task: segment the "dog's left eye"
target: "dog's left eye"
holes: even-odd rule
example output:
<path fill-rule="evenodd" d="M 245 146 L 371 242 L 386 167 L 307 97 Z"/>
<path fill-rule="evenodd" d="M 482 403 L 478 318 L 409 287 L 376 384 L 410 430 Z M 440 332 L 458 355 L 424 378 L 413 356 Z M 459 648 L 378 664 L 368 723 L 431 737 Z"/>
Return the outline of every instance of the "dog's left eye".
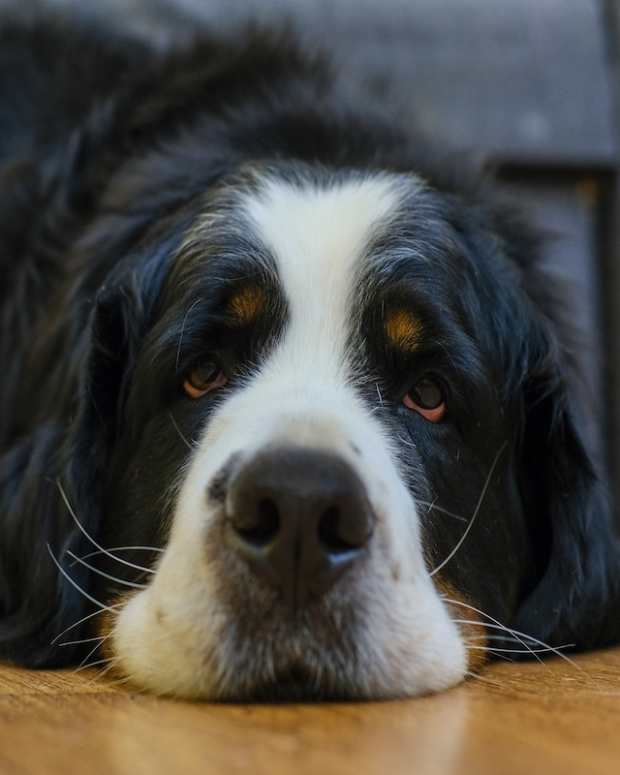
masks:
<path fill-rule="evenodd" d="M 417 382 L 404 397 L 403 402 L 406 407 L 416 412 L 430 422 L 436 423 L 442 420 L 446 411 L 446 404 L 444 391 L 442 385 L 436 380 L 430 377 L 424 377 Z"/>
<path fill-rule="evenodd" d="M 184 382 L 183 387 L 185 392 L 190 398 L 195 399 L 199 398 L 225 385 L 228 381 L 226 376 L 219 365 L 214 362 L 206 362 L 193 368 L 188 374 Z"/>

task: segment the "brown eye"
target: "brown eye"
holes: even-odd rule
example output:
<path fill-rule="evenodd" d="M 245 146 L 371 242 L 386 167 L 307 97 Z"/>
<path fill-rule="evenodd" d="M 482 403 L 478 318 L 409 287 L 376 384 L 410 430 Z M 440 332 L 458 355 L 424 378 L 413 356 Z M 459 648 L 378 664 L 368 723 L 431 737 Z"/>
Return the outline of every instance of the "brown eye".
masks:
<path fill-rule="evenodd" d="M 199 398 L 224 386 L 227 382 L 227 378 L 219 366 L 219 365 L 213 362 L 206 362 L 195 367 L 190 371 L 185 380 L 183 386 L 185 392 L 190 398 L 195 399 Z"/>
<path fill-rule="evenodd" d="M 444 392 L 441 385 L 436 380 L 427 377 L 418 381 L 410 391 L 403 397 L 403 402 L 406 407 L 416 412 L 430 422 L 436 423 L 442 420 L 446 411 L 446 406 Z"/>

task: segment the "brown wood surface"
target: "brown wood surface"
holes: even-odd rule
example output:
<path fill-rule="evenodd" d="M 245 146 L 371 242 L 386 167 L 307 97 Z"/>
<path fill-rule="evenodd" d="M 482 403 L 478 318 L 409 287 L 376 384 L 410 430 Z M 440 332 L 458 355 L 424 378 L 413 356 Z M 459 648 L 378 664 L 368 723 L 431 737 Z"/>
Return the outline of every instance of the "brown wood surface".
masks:
<path fill-rule="evenodd" d="M 35 673 L 0 666 L 0 774 L 19 773 L 85 773 L 89 775 L 123 773 L 250 773 L 274 775 L 394 773 L 452 773 L 481 775 L 574 773 L 616 775 L 620 772 L 620 649 L 579 657 L 576 668 L 558 659 L 543 663 L 498 663 L 487 668 L 481 677 L 440 695 L 399 702 L 304 705 L 252 706 L 183 703 L 128 692 L 117 685 L 98 683 L 88 671 Z"/>

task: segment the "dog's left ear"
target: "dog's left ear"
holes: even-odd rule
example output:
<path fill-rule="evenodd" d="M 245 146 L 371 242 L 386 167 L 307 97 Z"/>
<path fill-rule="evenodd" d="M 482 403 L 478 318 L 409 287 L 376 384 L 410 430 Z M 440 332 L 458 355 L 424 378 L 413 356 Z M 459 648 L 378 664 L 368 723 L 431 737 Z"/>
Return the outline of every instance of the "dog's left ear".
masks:
<path fill-rule="evenodd" d="M 517 614 L 513 627 L 551 645 L 574 644 L 578 648 L 601 646 L 620 641 L 620 546 L 613 527 L 612 511 L 605 484 L 580 431 L 585 425 L 575 387 L 568 375 L 569 356 L 559 343 L 553 322 L 539 322 L 544 330 L 539 333 L 539 350 L 524 383 L 525 397 L 524 404 L 525 430 L 521 451 L 521 476 L 526 510 L 541 573 Z"/>

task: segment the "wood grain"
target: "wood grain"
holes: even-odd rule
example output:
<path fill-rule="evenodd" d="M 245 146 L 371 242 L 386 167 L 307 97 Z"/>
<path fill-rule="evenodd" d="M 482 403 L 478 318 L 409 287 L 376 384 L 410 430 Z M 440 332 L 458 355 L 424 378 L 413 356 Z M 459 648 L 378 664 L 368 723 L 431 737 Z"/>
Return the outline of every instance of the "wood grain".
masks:
<path fill-rule="evenodd" d="M 121 687 L 94 680 L 94 673 L 34 672 L 0 667 L 0 774 L 27 773 L 107 773 L 242 773 L 273 775 L 396 773 L 502 775 L 546 773 L 617 775 L 620 757 L 620 649 L 579 657 L 576 668 L 561 660 L 525 664 L 499 663 L 488 668 L 481 677 L 440 695 L 399 702 L 304 705 L 248 706 L 186 703 L 127 692 Z"/>

